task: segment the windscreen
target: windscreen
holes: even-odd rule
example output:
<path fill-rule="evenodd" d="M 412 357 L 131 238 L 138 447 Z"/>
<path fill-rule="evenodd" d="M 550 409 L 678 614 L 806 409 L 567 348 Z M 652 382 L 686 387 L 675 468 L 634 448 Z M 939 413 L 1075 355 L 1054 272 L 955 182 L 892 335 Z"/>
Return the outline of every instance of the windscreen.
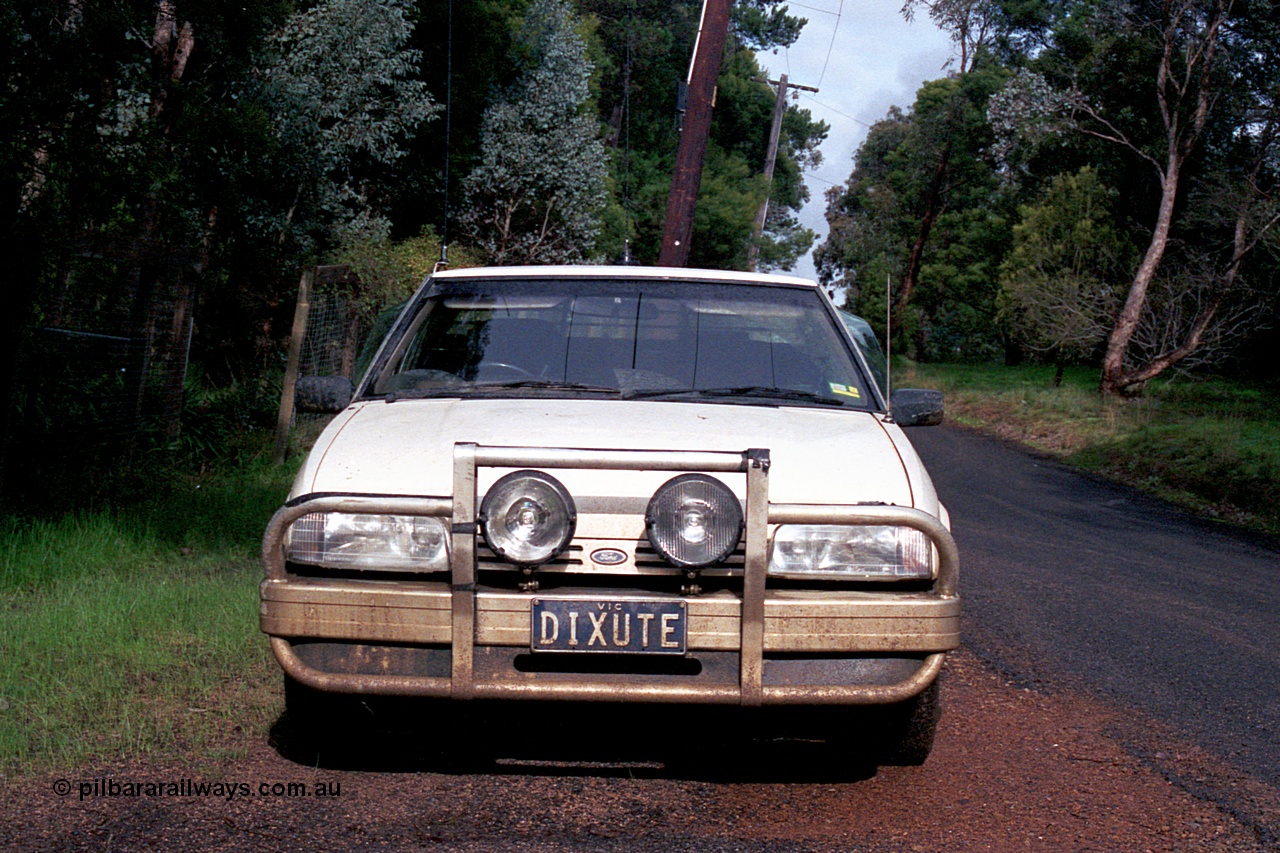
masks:
<path fill-rule="evenodd" d="M 818 294 L 810 289 L 727 284 L 639 280 L 537 279 L 458 279 L 438 283 L 421 303 L 417 315 L 372 382 L 370 393 L 376 395 L 435 396 L 536 388 L 551 392 L 649 396 L 749 392 L 757 397 L 778 396 L 866 408 L 872 404 L 861 376 Z"/>

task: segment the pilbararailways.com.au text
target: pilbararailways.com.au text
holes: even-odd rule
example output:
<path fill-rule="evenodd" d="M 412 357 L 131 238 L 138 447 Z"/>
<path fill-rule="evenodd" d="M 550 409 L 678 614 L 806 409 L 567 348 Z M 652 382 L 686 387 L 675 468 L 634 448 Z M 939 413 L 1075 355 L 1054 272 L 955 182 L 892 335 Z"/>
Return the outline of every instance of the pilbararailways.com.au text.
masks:
<path fill-rule="evenodd" d="M 224 799 L 228 801 L 238 798 L 265 797 L 295 798 L 312 797 L 337 797 L 342 795 L 340 782 L 263 782 L 259 783 L 184 779 L 172 781 L 126 779 L 121 781 L 113 776 L 73 782 L 65 779 L 54 781 L 53 788 L 56 795 L 64 797 L 75 792 L 80 800 L 104 798 L 148 798 L 167 797 L 190 798 L 199 797 Z"/>

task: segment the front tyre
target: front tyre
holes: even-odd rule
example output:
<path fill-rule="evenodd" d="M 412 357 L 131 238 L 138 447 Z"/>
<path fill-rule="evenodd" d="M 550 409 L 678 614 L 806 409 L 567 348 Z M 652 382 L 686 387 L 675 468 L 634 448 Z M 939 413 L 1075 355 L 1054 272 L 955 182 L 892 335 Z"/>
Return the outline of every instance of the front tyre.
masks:
<path fill-rule="evenodd" d="M 372 712 L 365 697 L 319 691 L 285 675 L 284 680 L 285 713 L 284 719 L 290 751 L 311 761 L 320 754 L 337 755 L 356 749 L 371 730 Z"/>
<path fill-rule="evenodd" d="M 894 766 L 918 766 L 924 764 L 932 749 L 941 712 L 939 680 L 935 679 L 926 689 L 909 700 L 879 709 L 879 730 L 876 735 L 878 764 Z"/>

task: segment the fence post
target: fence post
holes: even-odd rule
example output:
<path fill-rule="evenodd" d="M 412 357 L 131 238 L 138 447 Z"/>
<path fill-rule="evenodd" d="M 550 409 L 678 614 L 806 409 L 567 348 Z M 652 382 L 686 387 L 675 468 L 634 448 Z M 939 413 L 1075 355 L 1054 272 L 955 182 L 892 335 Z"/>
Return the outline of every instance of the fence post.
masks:
<path fill-rule="evenodd" d="M 293 415 L 295 392 L 310 305 L 311 289 L 315 274 L 314 268 L 308 268 L 302 274 L 300 281 L 288 352 L 276 432 L 274 451 L 275 463 L 283 463 L 287 453 L 291 423 Z"/>

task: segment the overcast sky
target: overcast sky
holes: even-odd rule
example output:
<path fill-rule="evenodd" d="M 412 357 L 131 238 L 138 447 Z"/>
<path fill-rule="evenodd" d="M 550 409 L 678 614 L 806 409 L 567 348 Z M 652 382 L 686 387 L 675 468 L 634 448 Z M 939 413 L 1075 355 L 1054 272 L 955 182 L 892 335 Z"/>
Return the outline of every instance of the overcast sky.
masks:
<path fill-rule="evenodd" d="M 773 80 L 786 73 L 792 83 L 818 87 L 819 93 L 800 92 L 799 104 L 831 127 L 827 139 L 821 146 L 824 162 L 817 170 L 804 175 L 813 197 L 800 213 L 800 220 L 819 234 L 817 245 L 827 237 L 824 194 L 830 186 L 844 183 L 852 168 L 852 156 L 865 137 L 869 125 L 884 117 L 890 106 L 910 107 L 921 83 L 944 76 L 952 50 L 951 41 L 922 14 L 910 25 L 901 17 L 901 0 L 805 0 L 788 4 L 792 15 L 809 19 L 798 41 L 790 49 L 758 55 Z M 811 258 L 807 255 L 796 267 L 795 273 L 807 277 L 815 276 Z"/>

